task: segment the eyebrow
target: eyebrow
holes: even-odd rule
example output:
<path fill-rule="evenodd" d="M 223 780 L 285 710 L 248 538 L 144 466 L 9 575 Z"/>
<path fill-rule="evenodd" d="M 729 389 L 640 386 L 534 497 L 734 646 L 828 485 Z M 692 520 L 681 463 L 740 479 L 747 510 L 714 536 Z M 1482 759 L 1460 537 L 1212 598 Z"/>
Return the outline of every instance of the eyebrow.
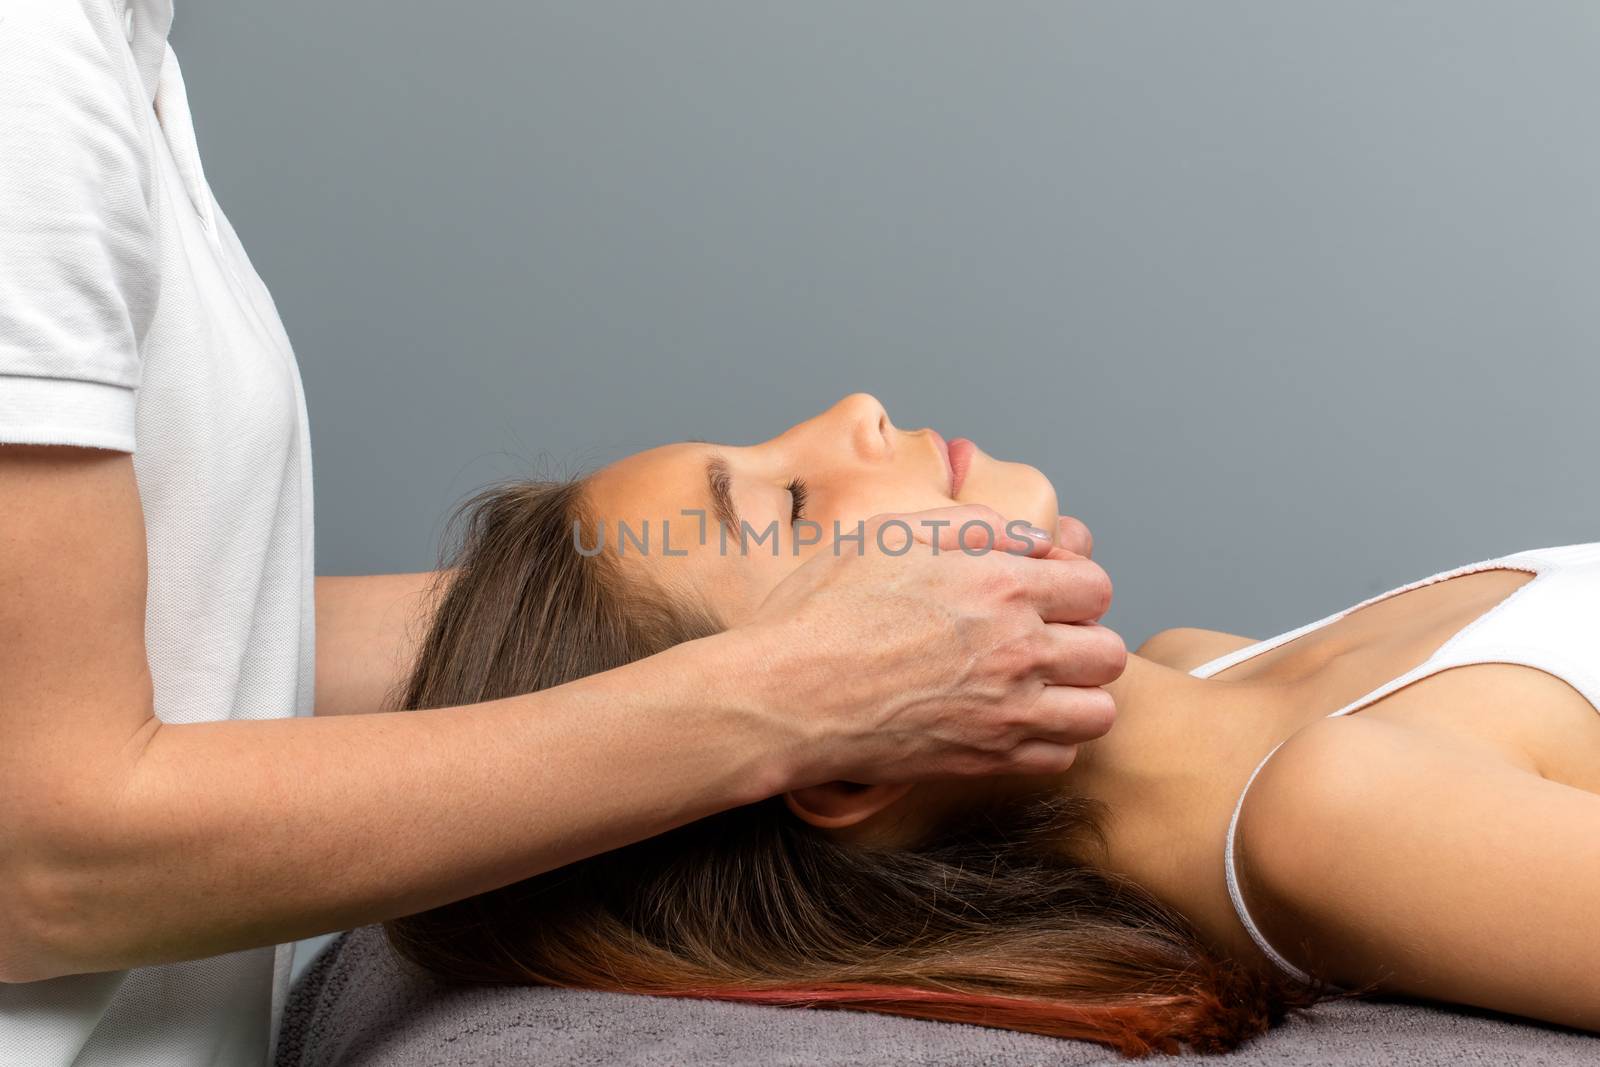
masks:
<path fill-rule="evenodd" d="M 740 529 L 739 518 L 733 504 L 731 493 L 731 472 L 725 459 L 719 454 L 713 453 L 706 463 L 705 470 L 708 487 L 713 505 L 713 510 L 718 520 L 732 533 L 737 533 Z"/>

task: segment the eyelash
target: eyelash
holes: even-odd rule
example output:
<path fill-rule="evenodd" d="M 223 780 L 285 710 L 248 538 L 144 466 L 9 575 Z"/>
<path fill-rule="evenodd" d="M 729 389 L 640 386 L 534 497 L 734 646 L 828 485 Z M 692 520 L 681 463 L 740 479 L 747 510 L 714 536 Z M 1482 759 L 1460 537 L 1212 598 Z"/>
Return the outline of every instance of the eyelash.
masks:
<path fill-rule="evenodd" d="M 806 484 L 801 478 L 793 478 L 786 487 L 792 498 L 792 505 L 791 524 L 797 522 L 804 516 L 808 493 Z"/>

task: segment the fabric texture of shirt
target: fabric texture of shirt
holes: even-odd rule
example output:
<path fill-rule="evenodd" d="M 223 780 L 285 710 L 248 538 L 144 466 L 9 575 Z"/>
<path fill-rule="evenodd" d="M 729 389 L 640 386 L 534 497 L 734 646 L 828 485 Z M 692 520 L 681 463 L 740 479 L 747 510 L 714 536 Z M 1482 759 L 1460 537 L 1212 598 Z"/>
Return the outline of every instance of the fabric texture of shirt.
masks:
<path fill-rule="evenodd" d="M 314 695 L 312 484 L 308 423 L 299 370 L 274 305 L 203 177 L 180 70 L 167 42 L 172 0 L 7 0 L 0 8 L 0 443 L 77 445 L 131 452 L 144 514 L 149 562 L 145 637 L 157 716 L 167 724 L 309 715 Z M 267 1063 L 288 985 L 294 946 L 285 944 L 186 962 L 0 986 L 0 1063 L 30 1065 L 243 1065 Z"/>

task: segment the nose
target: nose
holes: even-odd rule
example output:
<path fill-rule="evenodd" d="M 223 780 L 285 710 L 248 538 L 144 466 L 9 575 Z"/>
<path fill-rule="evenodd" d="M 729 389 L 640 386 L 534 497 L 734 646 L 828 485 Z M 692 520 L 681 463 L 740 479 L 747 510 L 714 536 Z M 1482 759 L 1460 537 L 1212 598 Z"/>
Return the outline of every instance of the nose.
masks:
<path fill-rule="evenodd" d="M 892 435 L 894 428 L 883 404 L 871 394 L 862 392 L 848 395 L 836 404 L 830 414 L 842 424 L 854 449 L 864 459 L 881 459 L 892 452 Z"/>

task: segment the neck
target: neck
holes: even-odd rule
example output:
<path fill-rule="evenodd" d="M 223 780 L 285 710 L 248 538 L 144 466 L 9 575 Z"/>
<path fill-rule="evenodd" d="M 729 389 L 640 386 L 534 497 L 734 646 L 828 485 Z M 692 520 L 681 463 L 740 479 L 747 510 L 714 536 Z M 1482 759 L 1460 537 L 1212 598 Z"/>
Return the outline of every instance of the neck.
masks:
<path fill-rule="evenodd" d="M 1107 831 L 1108 865 L 1131 875 L 1159 892 L 1165 884 L 1175 893 L 1205 865 L 1220 862 L 1221 837 L 1238 794 L 1255 763 L 1293 729 L 1287 704 L 1268 685 L 1205 680 L 1132 654 L 1122 675 L 1107 687 L 1119 710 L 1113 727 L 1105 736 L 1081 745 L 1075 762 L 1060 781 L 1063 790 L 1104 802 L 1109 812 Z"/>
<path fill-rule="evenodd" d="M 1111 791 L 1155 784 L 1170 789 L 1191 781 L 1215 781 L 1217 768 L 1210 760 L 1237 750 L 1239 744 L 1260 734 L 1265 704 L 1258 687 L 1202 679 L 1132 653 L 1123 674 L 1105 687 L 1117 704 L 1117 719 L 1108 734 L 1080 746 L 1078 759 L 1069 772 L 1082 786 Z"/>

